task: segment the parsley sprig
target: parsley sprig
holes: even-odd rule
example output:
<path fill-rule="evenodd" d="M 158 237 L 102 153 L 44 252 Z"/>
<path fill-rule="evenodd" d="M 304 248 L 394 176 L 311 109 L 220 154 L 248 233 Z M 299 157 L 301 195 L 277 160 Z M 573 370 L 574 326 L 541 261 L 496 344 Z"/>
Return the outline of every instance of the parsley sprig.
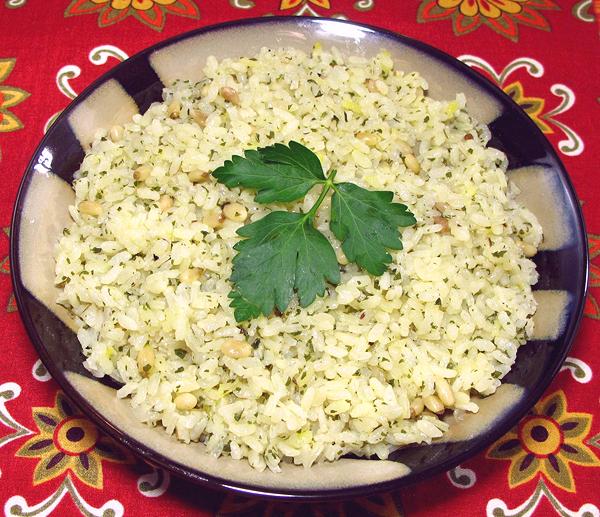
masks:
<path fill-rule="evenodd" d="M 393 192 L 371 191 L 349 182 L 335 183 L 336 171 L 332 170 L 325 176 L 319 159 L 311 150 L 292 140 L 288 145 L 278 144 L 256 150 L 245 151 L 244 156 L 234 156 L 213 172 L 214 178 L 228 187 L 243 187 L 257 190 L 255 200 L 260 203 L 291 202 L 301 199 L 315 186 L 320 185 L 322 189 L 316 202 L 308 212 L 273 211 L 261 219 L 240 228 L 237 232 L 243 239 L 233 247 L 238 252 L 234 258 L 231 278 L 234 288 L 229 295 L 237 322 L 272 314 L 274 308 L 284 313 L 296 291 L 301 306 L 306 307 L 325 292 L 328 283 L 339 284 L 340 273 L 334 249 L 326 237 L 314 227 L 314 218 L 327 195 L 332 191 L 330 226 L 332 233 L 340 240 L 347 259 L 374 275 L 382 275 L 392 258 L 387 249 L 403 249 L 398 228 L 415 224 L 416 220 L 405 205 L 393 202 Z"/>

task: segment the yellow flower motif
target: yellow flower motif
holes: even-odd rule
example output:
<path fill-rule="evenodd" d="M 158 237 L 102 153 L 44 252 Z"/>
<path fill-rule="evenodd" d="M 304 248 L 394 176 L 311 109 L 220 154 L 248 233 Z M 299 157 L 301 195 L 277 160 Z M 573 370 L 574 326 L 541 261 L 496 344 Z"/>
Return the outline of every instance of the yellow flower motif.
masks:
<path fill-rule="evenodd" d="M 137 10 L 148 10 L 153 8 L 155 3 L 163 6 L 170 5 L 176 2 L 178 0 L 92 0 L 93 3 L 98 4 L 105 4 L 109 2 L 112 8 L 119 10 L 128 9 L 130 6 Z"/>
<path fill-rule="evenodd" d="M 307 0 L 281 0 L 280 6 L 280 10 L 286 10 L 294 8 L 306 2 Z M 330 0 L 308 0 L 309 4 L 310 3 L 324 9 L 330 9 Z"/>
<path fill-rule="evenodd" d="M 523 87 L 520 81 L 516 81 L 508 85 L 503 86 L 503 90 L 527 113 L 541 130 L 546 134 L 550 134 L 554 133 L 553 129 L 543 120 L 544 113 L 545 101 L 543 98 L 531 97 L 526 97 L 524 93 Z"/>
<path fill-rule="evenodd" d="M 600 467 L 600 461 L 584 442 L 591 429 L 592 415 L 585 413 L 568 413 L 564 391 L 559 390 L 539 402 L 531 413 L 516 427 L 495 443 L 487 452 L 487 458 L 510 461 L 508 477 L 510 489 L 532 480 L 539 472 L 553 484 L 569 492 L 575 492 L 575 484 L 570 464 L 592 467 Z"/>
<path fill-rule="evenodd" d="M 65 12 L 65 17 L 93 14 L 98 14 L 98 27 L 107 27 L 123 21 L 130 17 L 159 32 L 163 30 L 168 14 L 197 19 L 201 17 L 195 0 L 72 0 Z"/>
<path fill-rule="evenodd" d="M 12 108 L 20 103 L 28 97 L 29 93 L 19 88 L 14 87 L 2 84 L 3 81 L 8 78 L 14 67 L 16 59 L 5 58 L 7 59 L 0 59 L 0 132 L 8 132 L 18 130 L 24 126 L 17 117 L 7 109 Z"/>
<path fill-rule="evenodd" d="M 130 463 L 131 459 L 112 439 L 100 434 L 96 426 L 85 417 L 79 414 L 59 390 L 56 395 L 55 407 L 32 408 L 33 417 L 40 433 L 29 439 L 17 452 L 16 456 L 37 458 L 39 461 L 34 471 L 33 484 L 37 485 L 55 478 L 67 471 L 71 471 L 79 479 L 86 484 L 95 488 L 103 488 L 103 475 L 102 460 L 111 462 Z"/>
<path fill-rule="evenodd" d="M 194 0 L 72 0 L 64 13 L 65 17 L 94 14 L 98 14 L 98 25 L 103 28 L 120 22 L 131 17 L 151 28 L 161 32 L 166 22 L 167 14 L 196 19 L 200 17 L 199 9 Z"/>
<path fill-rule="evenodd" d="M 458 6 L 461 13 L 465 16 L 473 17 L 480 14 L 488 18 L 499 18 L 503 13 L 514 14 L 520 13 L 522 9 L 522 4 L 528 0 L 438 0 L 438 5 L 445 9 L 450 9 Z"/>

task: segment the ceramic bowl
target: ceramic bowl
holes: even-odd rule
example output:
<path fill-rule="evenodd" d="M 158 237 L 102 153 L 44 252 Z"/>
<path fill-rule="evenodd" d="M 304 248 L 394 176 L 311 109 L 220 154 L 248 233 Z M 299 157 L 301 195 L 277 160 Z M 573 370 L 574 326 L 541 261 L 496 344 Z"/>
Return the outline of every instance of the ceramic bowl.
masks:
<path fill-rule="evenodd" d="M 144 459 L 189 480 L 209 487 L 231 489 L 247 494 L 302 499 L 331 499 L 365 494 L 412 483 L 453 467 L 480 451 L 510 429 L 534 405 L 560 367 L 573 340 L 582 312 L 587 280 L 587 250 L 584 227 L 578 201 L 567 174 L 552 147 L 528 116 L 502 91 L 461 62 L 425 44 L 384 30 L 339 20 L 290 17 L 253 19 L 200 29 L 157 44 L 116 66 L 86 89 L 57 119 L 41 142 L 25 172 L 15 205 L 11 236 L 11 261 L 17 304 L 26 329 L 44 364 L 67 395 L 105 432 Z M 83 356 L 68 316 L 55 302 L 53 246 L 69 219 L 67 207 L 74 197 L 70 185 L 96 129 L 124 122 L 161 99 L 161 89 L 176 79 L 198 80 L 206 56 L 235 57 L 253 54 L 263 46 L 291 46 L 308 51 L 316 41 L 346 53 L 371 56 L 383 47 L 390 51 L 398 68 L 418 71 L 429 81 L 431 98 L 450 99 L 458 92 L 466 93 L 468 111 L 479 120 L 488 124 L 493 136 L 489 145 L 504 151 L 509 158 L 509 178 L 521 188 L 520 201 L 535 213 L 542 225 L 545 237 L 539 253 L 534 257 L 541 278 L 534 289 L 539 308 L 535 317 L 536 336 L 519 350 L 516 363 L 497 393 L 481 401 L 481 411 L 453 425 L 447 437 L 431 445 L 402 448 L 385 461 L 351 458 L 306 469 L 286 464 L 280 474 L 254 471 L 247 463 L 208 455 L 201 444 L 182 444 L 158 429 L 145 426 L 133 418 L 127 400 L 117 400 L 114 380 L 93 378 L 82 366 Z"/>

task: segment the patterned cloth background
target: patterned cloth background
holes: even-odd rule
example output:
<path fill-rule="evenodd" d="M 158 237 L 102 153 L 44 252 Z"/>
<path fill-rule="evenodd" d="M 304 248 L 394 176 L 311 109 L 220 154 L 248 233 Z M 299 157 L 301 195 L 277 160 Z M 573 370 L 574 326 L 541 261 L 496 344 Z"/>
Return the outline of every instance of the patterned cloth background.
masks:
<path fill-rule="evenodd" d="M 46 516 L 197 515 L 360 515 L 395 516 L 399 515 L 600 516 L 600 417 L 599 413 L 600 339 L 600 188 L 598 177 L 600 95 L 599 34 L 600 1 L 594 0 L 52 0 L 0 0 L 0 228 L 0 330 L 3 339 L 0 360 L 0 506 L 6 515 Z M 388 28 L 432 44 L 461 59 L 504 89 L 531 117 L 552 142 L 573 178 L 587 221 L 592 262 L 590 292 L 581 331 L 567 361 L 546 394 L 519 426 L 472 460 L 426 482 L 390 493 L 332 504 L 301 505 L 265 502 L 199 489 L 135 460 L 79 413 L 57 388 L 31 347 L 16 311 L 9 275 L 8 240 L 12 206 L 24 167 L 51 120 L 90 82 L 133 53 L 163 39 L 194 28 L 228 20 L 271 14 L 347 18 Z"/>

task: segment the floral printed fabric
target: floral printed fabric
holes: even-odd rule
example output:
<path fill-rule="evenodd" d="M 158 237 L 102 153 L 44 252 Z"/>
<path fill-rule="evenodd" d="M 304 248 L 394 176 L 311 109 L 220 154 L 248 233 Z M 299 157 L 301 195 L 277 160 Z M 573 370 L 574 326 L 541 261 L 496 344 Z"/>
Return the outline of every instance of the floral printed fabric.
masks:
<path fill-rule="evenodd" d="M 0 507 L 6 515 L 110 515 L 229 516 L 280 515 L 385 516 L 478 515 L 501 516 L 600 515 L 600 420 L 598 396 L 600 381 L 600 259 L 600 182 L 597 177 L 599 92 L 599 3 L 594 0 L 319 0 L 232 0 L 216 2 L 189 0 L 0 0 L 0 167 L 3 183 L 0 193 L 0 325 L 3 337 L 3 353 L 0 359 Z M 589 232 L 590 290 L 580 334 L 563 367 L 544 396 L 518 425 L 486 450 L 454 469 L 406 489 L 364 498 L 324 504 L 301 505 L 255 500 L 193 487 L 139 461 L 97 430 L 94 424 L 69 403 L 36 356 L 16 312 L 9 273 L 8 238 L 12 206 L 24 168 L 48 125 L 90 82 L 126 58 L 152 44 L 197 27 L 240 18 L 270 15 L 338 17 L 376 25 L 431 43 L 462 60 L 502 88 L 529 115 L 557 149 L 579 193 Z"/>

